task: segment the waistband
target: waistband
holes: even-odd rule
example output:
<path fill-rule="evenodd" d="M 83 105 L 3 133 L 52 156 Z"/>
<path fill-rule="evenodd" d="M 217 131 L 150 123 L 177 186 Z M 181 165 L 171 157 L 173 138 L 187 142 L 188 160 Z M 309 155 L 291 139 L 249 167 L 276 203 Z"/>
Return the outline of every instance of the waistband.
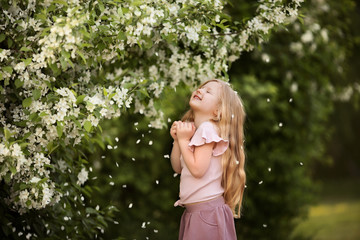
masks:
<path fill-rule="evenodd" d="M 202 211 L 211 210 L 217 207 L 219 207 L 225 204 L 225 200 L 224 200 L 223 196 L 220 196 L 213 199 L 203 202 L 193 204 L 189 204 L 185 205 L 186 211 L 189 212 L 197 212 Z"/>

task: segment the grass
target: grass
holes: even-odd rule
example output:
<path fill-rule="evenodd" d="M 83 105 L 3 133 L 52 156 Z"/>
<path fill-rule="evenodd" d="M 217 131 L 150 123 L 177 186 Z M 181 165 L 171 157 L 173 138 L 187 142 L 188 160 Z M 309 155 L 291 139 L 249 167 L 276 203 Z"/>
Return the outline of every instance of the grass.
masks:
<path fill-rule="evenodd" d="M 320 196 L 320 200 L 318 204 L 310 208 L 308 219 L 299 224 L 293 233 L 293 236 L 302 236 L 306 239 L 321 240 L 356 240 L 360 239 L 360 180 L 344 180 L 338 181 L 326 182 Z"/>

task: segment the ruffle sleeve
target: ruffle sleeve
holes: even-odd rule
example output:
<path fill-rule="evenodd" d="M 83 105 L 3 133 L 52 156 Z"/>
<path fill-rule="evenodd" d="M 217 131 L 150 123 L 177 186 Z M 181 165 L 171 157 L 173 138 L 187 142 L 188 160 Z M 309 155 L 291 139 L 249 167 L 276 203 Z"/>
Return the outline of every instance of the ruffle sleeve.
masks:
<path fill-rule="evenodd" d="M 203 145 L 207 143 L 215 142 L 215 145 L 213 149 L 213 156 L 218 156 L 224 153 L 227 149 L 229 144 L 227 140 L 222 139 L 217 133 L 213 124 L 209 122 L 204 122 L 198 127 L 190 141 L 189 145 L 188 145 L 191 151 L 193 152 L 195 148 L 195 146 L 199 146 Z"/>

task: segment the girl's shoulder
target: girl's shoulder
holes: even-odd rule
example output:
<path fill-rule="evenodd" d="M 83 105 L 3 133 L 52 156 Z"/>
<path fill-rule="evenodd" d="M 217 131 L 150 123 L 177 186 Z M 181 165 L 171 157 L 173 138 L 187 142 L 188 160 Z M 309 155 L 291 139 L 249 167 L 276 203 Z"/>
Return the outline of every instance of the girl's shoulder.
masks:
<path fill-rule="evenodd" d="M 220 131 L 218 126 L 214 123 L 210 121 L 206 121 L 202 123 L 201 123 L 197 130 L 202 130 L 203 132 L 203 130 L 207 131 L 214 132 L 218 135 L 220 135 Z"/>

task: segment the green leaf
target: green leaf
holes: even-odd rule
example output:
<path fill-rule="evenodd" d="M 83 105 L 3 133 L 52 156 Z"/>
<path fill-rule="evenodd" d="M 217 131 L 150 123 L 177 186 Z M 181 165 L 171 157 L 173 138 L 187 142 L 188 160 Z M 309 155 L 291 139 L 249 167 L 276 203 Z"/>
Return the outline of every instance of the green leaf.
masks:
<path fill-rule="evenodd" d="M 31 64 L 32 60 L 32 58 L 28 58 L 22 61 L 25 63 L 25 66 L 29 66 L 27 65 Z"/>
<path fill-rule="evenodd" d="M 15 81 L 15 85 L 17 89 L 23 86 L 24 82 L 19 79 L 16 79 Z"/>
<path fill-rule="evenodd" d="M 150 96 L 145 88 L 142 88 L 138 90 L 140 92 L 144 95 L 150 98 Z"/>
<path fill-rule="evenodd" d="M 25 134 L 22 139 L 23 140 L 27 139 L 27 138 L 33 133 L 29 132 Z"/>
<path fill-rule="evenodd" d="M 17 172 L 15 167 L 11 166 L 9 166 L 9 168 L 12 174 L 16 174 Z"/>
<path fill-rule="evenodd" d="M 5 183 L 8 184 L 10 183 L 11 179 L 11 173 L 7 173 L 4 177 Z"/>
<path fill-rule="evenodd" d="M 85 57 L 81 51 L 78 50 L 76 51 L 79 56 L 81 57 L 85 64 L 87 63 Z"/>
<path fill-rule="evenodd" d="M 8 48 L 11 48 L 13 44 L 13 41 L 9 38 L 8 37 L 7 44 L 8 44 Z"/>
<path fill-rule="evenodd" d="M 51 69 L 52 70 L 55 77 L 59 76 L 61 73 L 61 71 L 58 67 L 56 63 L 54 64 L 52 64 L 48 63 L 48 67 L 49 65 Z"/>
<path fill-rule="evenodd" d="M 29 186 L 25 185 L 27 184 L 21 183 L 19 189 L 19 190 L 23 190 L 27 188 Z"/>
<path fill-rule="evenodd" d="M 76 104 L 82 103 L 84 99 L 86 96 L 87 95 L 81 95 L 77 97 Z"/>
<path fill-rule="evenodd" d="M 65 6 L 69 6 L 68 5 L 66 1 L 59 0 L 55 0 L 51 2 L 53 3 L 51 4 L 60 4 Z"/>
<path fill-rule="evenodd" d="M 10 74 L 12 74 L 13 70 L 14 69 L 10 66 L 5 66 L 1 68 L 3 69 L 1 70 L 8 72 Z"/>
<path fill-rule="evenodd" d="M 92 127 L 92 125 L 90 121 L 85 121 L 84 126 L 85 130 L 88 132 L 90 132 Z"/>
<path fill-rule="evenodd" d="M 38 115 L 41 117 L 43 117 L 49 115 L 49 114 L 45 112 L 42 112 Z"/>
<path fill-rule="evenodd" d="M 60 139 L 63 133 L 63 123 L 58 121 L 57 124 L 56 130 L 57 130 L 58 136 Z"/>
<path fill-rule="evenodd" d="M 123 12 L 121 7 L 120 5 L 117 11 L 119 16 L 123 17 Z"/>
<path fill-rule="evenodd" d="M 103 92 L 104 96 L 107 96 L 108 94 L 107 90 L 105 89 L 107 88 L 103 88 Z"/>
<path fill-rule="evenodd" d="M 97 216 L 98 212 L 94 209 L 89 207 L 87 208 L 86 209 L 86 213 L 91 214 L 96 214 Z"/>
<path fill-rule="evenodd" d="M 34 89 L 32 92 L 32 93 L 34 100 L 38 100 L 41 96 L 41 91 L 38 89 Z"/>
<path fill-rule="evenodd" d="M 68 59 L 69 59 L 71 55 L 69 54 L 71 53 L 64 51 L 66 50 L 62 50 L 61 52 L 62 56 Z"/>
<path fill-rule="evenodd" d="M 25 52 L 31 51 L 33 50 L 27 47 L 23 47 L 19 50 Z"/>
<path fill-rule="evenodd" d="M 127 34 L 121 31 L 118 33 L 118 39 L 121 40 L 126 40 L 127 36 L 125 35 Z"/>
<path fill-rule="evenodd" d="M 104 12 L 104 6 L 101 0 L 98 0 L 98 2 L 99 8 L 101 12 Z"/>
<path fill-rule="evenodd" d="M 6 36 L 3 32 L 1 35 L 0 33 L 0 43 L 5 40 Z"/>
<path fill-rule="evenodd" d="M 7 141 L 11 136 L 12 135 L 10 131 L 6 128 L 4 128 L 4 132 L 5 138 Z"/>
<path fill-rule="evenodd" d="M 32 102 L 32 98 L 30 97 L 25 99 L 22 101 L 22 105 L 25 109 L 26 108 L 30 106 Z"/>

